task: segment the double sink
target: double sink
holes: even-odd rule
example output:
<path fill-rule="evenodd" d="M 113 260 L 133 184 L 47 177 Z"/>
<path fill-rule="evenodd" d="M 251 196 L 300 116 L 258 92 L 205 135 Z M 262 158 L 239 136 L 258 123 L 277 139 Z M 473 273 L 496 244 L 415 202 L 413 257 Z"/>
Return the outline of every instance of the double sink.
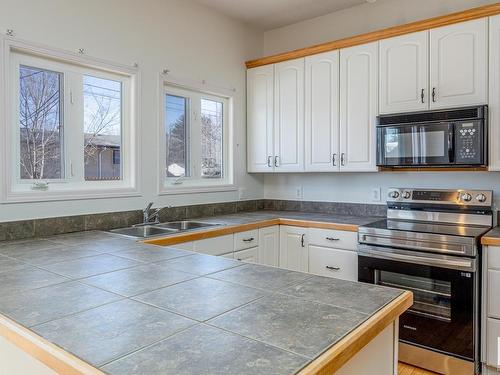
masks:
<path fill-rule="evenodd" d="M 159 236 L 163 236 L 177 234 L 189 231 L 223 225 L 219 223 L 212 223 L 184 220 L 186 221 L 175 221 L 166 223 L 137 225 L 130 227 L 116 229 L 109 231 L 113 233 L 135 238 L 147 238 Z"/>

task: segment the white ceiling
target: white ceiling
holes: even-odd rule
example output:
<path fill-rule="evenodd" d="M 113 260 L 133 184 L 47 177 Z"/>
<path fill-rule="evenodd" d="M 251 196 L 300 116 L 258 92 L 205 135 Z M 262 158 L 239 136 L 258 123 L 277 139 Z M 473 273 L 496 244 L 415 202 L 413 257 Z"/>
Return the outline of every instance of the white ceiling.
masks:
<path fill-rule="evenodd" d="M 322 15 L 332 12 L 352 7 L 367 2 L 367 0 L 193 0 L 196 2 L 212 8 L 225 15 L 238 20 L 265 31 Z"/>

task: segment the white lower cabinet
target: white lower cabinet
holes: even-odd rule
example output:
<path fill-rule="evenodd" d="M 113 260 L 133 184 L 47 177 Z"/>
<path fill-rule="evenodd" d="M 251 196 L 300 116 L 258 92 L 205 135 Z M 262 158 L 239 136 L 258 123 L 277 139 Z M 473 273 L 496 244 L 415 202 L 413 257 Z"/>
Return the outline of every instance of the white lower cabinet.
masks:
<path fill-rule="evenodd" d="M 357 281 L 358 268 L 357 253 L 353 251 L 329 248 L 312 245 L 309 245 L 309 272 L 317 275 L 337 278 L 352 281 Z"/>
<path fill-rule="evenodd" d="M 194 251 L 194 241 L 191 241 L 187 242 L 177 244 L 168 246 L 177 249 L 185 250 L 190 251 Z"/>
<path fill-rule="evenodd" d="M 280 234 L 280 228 L 277 224 L 276 226 L 267 227 L 259 229 L 259 238 L 258 255 L 259 263 L 265 265 L 277 267 L 279 266 Z"/>
<path fill-rule="evenodd" d="M 486 343 L 487 347 L 486 356 L 487 366 L 500 367 L 499 358 L 499 351 L 500 347 L 499 343 L 500 337 L 500 320 L 488 318 L 487 320 L 486 333 Z"/>
<path fill-rule="evenodd" d="M 233 234 L 229 234 L 231 235 L 227 235 L 209 238 L 201 240 L 194 241 L 194 251 L 201 253 L 212 255 L 222 255 L 227 254 L 233 252 L 234 248 L 233 238 Z"/>
<path fill-rule="evenodd" d="M 280 226 L 280 240 L 279 263 L 279 267 L 295 271 L 308 272 L 309 269 L 308 264 L 309 258 L 308 253 L 307 232 L 307 228 L 288 226 Z"/>
<path fill-rule="evenodd" d="M 259 250 L 258 246 L 253 248 L 237 251 L 236 250 L 233 254 L 233 258 L 236 260 L 251 263 L 260 263 L 259 260 Z"/>

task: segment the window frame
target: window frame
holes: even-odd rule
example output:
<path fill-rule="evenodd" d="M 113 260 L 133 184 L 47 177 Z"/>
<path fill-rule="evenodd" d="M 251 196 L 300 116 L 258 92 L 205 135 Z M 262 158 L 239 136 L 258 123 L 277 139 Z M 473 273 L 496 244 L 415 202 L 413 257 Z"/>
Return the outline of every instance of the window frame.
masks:
<path fill-rule="evenodd" d="M 141 187 L 137 172 L 140 161 L 140 140 L 138 95 L 140 76 L 138 68 L 122 65 L 75 53 L 64 51 L 11 38 L 1 38 L 2 47 L 0 59 L 1 69 L 0 82 L 4 88 L 1 93 L 0 109 L 4 114 L 4 126 L 0 126 L 0 132 L 4 141 L 4 152 L 0 154 L 1 162 L 0 174 L 3 181 L 1 199 L 2 203 L 32 202 L 102 198 L 141 195 Z M 21 180 L 19 168 L 19 114 L 17 110 L 19 105 L 19 65 L 61 72 L 65 75 L 63 81 L 63 111 L 61 115 L 63 120 L 63 157 L 64 179 L 42 179 L 49 182 L 49 190 L 33 190 L 32 185 L 39 180 Z M 83 75 L 115 80 L 119 77 L 122 84 L 122 104 L 121 157 L 122 179 L 106 181 L 84 181 L 84 157 L 76 155 L 83 146 L 83 99 Z M 73 168 L 81 174 L 71 179 L 71 166 L 68 153 L 73 144 Z M 73 100 L 80 101 L 78 105 L 67 110 L 71 105 L 69 85 L 82 90 L 74 89 Z M 72 132 L 67 132 L 68 126 L 73 127 Z M 76 120 L 70 118 L 72 114 L 77 116 Z M 78 135 L 69 139 L 71 133 Z"/>
<path fill-rule="evenodd" d="M 181 79 L 177 79 L 169 75 L 161 74 L 159 89 L 160 104 L 159 123 L 159 152 L 158 156 L 159 164 L 159 175 L 158 194 L 163 195 L 193 193 L 234 191 L 238 189 L 234 182 L 233 157 L 233 91 L 209 86 L 205 83 L 198 84 Z M 190 98 L 194 96 L 200 99 L 198 107 L 201 111 L 201 99 L 218 101 L 223 103 L 223 147 L 222 153 L 223 167 L 223 178 L 219 179 L 201 178 L 201 169 L 197 172 L 200 178 L 186 177 L 166 177 L 166 170 L 165 114 L 165 98 L 167 94 Z M 193 166 L 193 160 L 200 159 L 196 162 L 201 166 L 201 138 L 193 136 L 191 129 L 187 129 L 189 141 L 187 158 L 190 163 L 191 173 Z M 192 117 L 194 107 L 191 99 L 187 109 Z M 197 150 L 193 151 L 193 143 L 198 141 L 200 141 Z M 194 123 L 191 118 L 187 120 L 189 128 Z"/>

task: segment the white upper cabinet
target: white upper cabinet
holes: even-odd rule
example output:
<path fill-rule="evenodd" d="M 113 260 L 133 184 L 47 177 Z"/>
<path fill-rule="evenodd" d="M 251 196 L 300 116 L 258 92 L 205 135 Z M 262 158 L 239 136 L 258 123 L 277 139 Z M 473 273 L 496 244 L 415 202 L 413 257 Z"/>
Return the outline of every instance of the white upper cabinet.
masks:
<path fill-rule="evenodd" d="M 378 113 L 378 42 L 342 49 L 340 53 L 340 162 L 342 171 L 376 171 L 376 117 Z"/>
<path fill-rule="evenodd" d="M 488 50 L 487 36 L 488 28 L 488 20 L 485 18 L 456 24 L 430 30 L 430 85 L 431 95 L 430 108 L 448 108 L 487 103 L 488 60 L 487 62 Z"/>
<path fill-rule="evenodd" d="M 269 172 L 274 170 L 274 141 L 273 136 L 274 128 L 273 124 L 274 120 L 273 115 L 274 89 L 274 65 L 267 65 L 247 70 L 247 134 L 248 160 L 247 167 L 249 172 Z"/>
<path fill-rule="evenodd" d="M 380 98 L 380 113 L 393 113 L 417 111 L 428 109 L 430 95 L 428 87 L 429 83 L 428 68 L 428 49 L 429 31 L 423 31 L 397 37 L 381 40 L 379 45 L 380 53 L 380 82 L 379 86 Z"/>
<path fill-rule="evenodd" d="M 274 166 L 276 171 L 283 172 L 304 171 L 304 65 L 305 59 L 302 58 L 275 64 L 275 88 L 274 93 L 275 97 L 274 108 L 274 130 L 275 148 Z"/>
<path fill-rule="evenodd" d="M 490 37 L 489 42 L 490 46 L 489 61 L 489 123 L 490 121 L 489 137 L 490 143 L 489 148 L 490 152 L 489 161 L 489 169 L 495 171 L 500 171 L 500 15 L 498 16 L 490 17 Z"/>
<path fill-rule="evenodd" d="M 305 170 L 318 172 L 333 171 L 338 171 L 340 165 L 338 148 L 339 144 L 339 51 L 334 51 L 306 57 L 305 63 Z"/>

